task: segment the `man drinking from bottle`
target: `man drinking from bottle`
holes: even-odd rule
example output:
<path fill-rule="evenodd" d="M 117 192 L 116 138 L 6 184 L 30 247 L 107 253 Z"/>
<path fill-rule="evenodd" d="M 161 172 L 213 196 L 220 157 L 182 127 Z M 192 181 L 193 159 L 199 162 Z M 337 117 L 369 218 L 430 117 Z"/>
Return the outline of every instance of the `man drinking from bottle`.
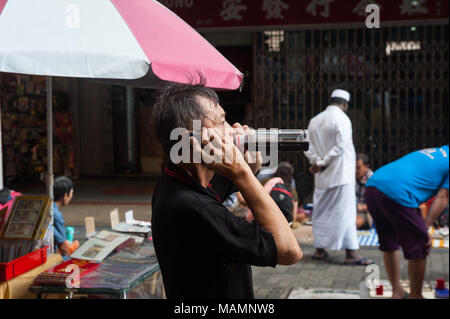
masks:
<path fill-rule="evenodd" d="M 232 137 L 225 133 L 225 129 L 233 128 L 225 121 L 225 114 L 214 91 L 203 86 L 205 82 L 202 78 L 199 84 L 173 84 L 161 91 L 154 107 L 153 123 L 157 137 L 168 158 L 172 147 L 176 141 L 169 139 L 173 129 L 182 127 L 191 132 L 194 120 L 201 120 L 202 132 L 200 140 L 193 137 L 189 139 L 193 152 L 200 156 L 201 160 L 198 164 L 192 160 L 195 154 L 187 161 L 176 164 L 169 159 L 152 197 L 152 226 L 154 245 L 164 282 L 167 298 L 254 298 L 251 269 L 250 265 L 267 266 L 274 267 L 278 264 L 288 265 L 298 262 L 302 257 L 302 252 L 283 214 L 254 175 L 261 166 L 260 154 L 253 154 L 257 160 L 249 167 L 251 154 L 247 151 L 243 155 L 232 141 Z M 254 214 L 255 220 L 250 223 L 230 213 L 222 203 L 227 196 L 238 189 Z M 233 127 L 236 133 L 244 133 L 248 128 L 237 123 Z M 203 147 L 210 144 L 208 151 Z"/>

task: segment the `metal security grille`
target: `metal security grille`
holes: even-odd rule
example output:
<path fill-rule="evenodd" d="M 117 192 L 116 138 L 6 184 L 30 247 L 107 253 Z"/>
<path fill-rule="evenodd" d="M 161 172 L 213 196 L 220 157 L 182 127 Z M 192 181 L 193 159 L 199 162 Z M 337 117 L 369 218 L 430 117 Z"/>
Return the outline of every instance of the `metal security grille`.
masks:
<path fill-rule="evenodd" d="M 352 94 L 352 102 L 348 113 L 353 125 L 353 135 L 356 151 L 368 154 L 375 169 L 414 150 L 448 143 L 449 78 L 448 73 L 448 24 L 442 25 L 429 25 L 386 27 L 378 29 L 343 29 L 325 30 L 267 31 L 254 34 L 254 126 L 260 128 L 266 127 L 289 128 L 306 128 L 311 118 L 323 110 L 328 104 L 330 93 L 335 88 L 344 88 Z M 304 171 L 308 166 L 305 156 L 298 153 L 280 153 L 280 160 L 288 160 Z"/>

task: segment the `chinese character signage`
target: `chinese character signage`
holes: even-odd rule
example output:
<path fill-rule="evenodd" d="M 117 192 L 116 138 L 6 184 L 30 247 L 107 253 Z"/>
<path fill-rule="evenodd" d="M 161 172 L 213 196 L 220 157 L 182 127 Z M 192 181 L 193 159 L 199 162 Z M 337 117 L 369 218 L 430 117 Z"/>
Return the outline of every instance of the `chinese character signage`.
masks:
<path fill-rule="evenodd" d="M 449 0 L 161 0 L 159 1 L 173 11 L 193 27 L 198 29 L 217 28 L 227 28 L 246 27 L 253 28 L 273 26 L 293 26 L 329 24 L 360 24 L 364 26 L 366 15 L 366 7 L 371 4 L 376 4 L 380 9 L 381 27 L 384 22 L 435 20 L 448 19 L 449 15 Z"/>

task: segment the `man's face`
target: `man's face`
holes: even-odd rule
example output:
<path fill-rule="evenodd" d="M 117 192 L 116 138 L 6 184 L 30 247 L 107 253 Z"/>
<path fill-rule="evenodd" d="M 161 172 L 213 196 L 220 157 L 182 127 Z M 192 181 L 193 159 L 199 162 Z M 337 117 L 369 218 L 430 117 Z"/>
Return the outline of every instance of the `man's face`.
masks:
<path fill-rule="evenodd" d="M 361 160 L 357 160 L 356 165 L 356 176 L 358 180 L 360 180 L 364 177 L 367 172 L 368 168 L 368 166 L 364 165 L 363 161 Z"/>
<path fill-rule="evenodd" d="M 64 194 L 63 206 L 67 206 L 70 202 L 73 197 L 73 190 L 72 188 L 69 194 Z"/>
<path fill-rule="evenodd" d="M 205 97 L 199 96 L 197 98 L 205 111 L 206 117 L 203 119 L 202 126 L 208 128 L 215 128 L 219 129 L 224 134 L 226 129 L 231 127 L 225 118 L 226 114 L 222 107 L 219 104 L 215 105 L 214 102 Z"/>

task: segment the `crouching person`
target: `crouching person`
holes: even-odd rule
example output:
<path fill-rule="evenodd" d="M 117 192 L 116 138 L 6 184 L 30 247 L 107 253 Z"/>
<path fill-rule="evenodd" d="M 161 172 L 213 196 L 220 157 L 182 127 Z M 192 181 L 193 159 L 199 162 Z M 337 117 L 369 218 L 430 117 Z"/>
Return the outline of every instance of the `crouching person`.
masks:
<path fill-rule="evenodd" d="M 66 237 L 66 228 L 64 218 L 60 208 L 68 205 L 73 197 L 73 185 L 72 181 L 68 178 L 64 176 L 60 176 L 54 180 L 54 185 L 53 189 L 54 193 L 53 212 L 54 216 L 54 237 L 55 251 L 58 251 L 66 260 L 79 246 L 79 242 L 76 240 L 72 242 L 69 242 Z"/>

